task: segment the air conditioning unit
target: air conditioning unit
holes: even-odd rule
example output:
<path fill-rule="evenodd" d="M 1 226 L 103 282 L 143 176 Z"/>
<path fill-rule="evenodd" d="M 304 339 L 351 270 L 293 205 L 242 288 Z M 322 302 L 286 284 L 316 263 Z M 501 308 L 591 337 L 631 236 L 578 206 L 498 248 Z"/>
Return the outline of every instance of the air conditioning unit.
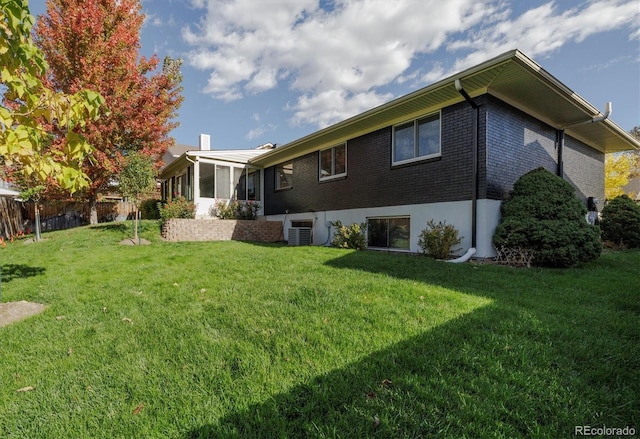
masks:
<path fill-rule="evenodd" d="M 311 245 L 311 228 L 307 227 L 297 227 L 295 228 L 289 228 L 288 235 L 288 244 L 291 246 L 296 246 Z"/>

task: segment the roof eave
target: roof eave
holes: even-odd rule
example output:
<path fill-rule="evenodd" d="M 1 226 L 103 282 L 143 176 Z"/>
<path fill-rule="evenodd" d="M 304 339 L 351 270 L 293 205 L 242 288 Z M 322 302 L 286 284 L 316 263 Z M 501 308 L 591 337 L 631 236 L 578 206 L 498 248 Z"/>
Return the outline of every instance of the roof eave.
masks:
<path fill-rule="evenodd" d="M 419 115 L 419 111 L 427 112 L 463 101 L 453 85 L 459 79 L 469 94 L 473 97 L 486 93 L 493 94 L 518 108 L 531 114 L 558 130 L 574 122 L 585 121 L 602 115 L 600 111 L 520 51 L 516 49 L 508 52 L 406 95 L 293 141 L 251 160 L 253 164 L 265 167 L 290 160 L 296 157 L 400 122 L 399 114 L 406 120 Z M 640 143 L 609 119 L 605 119 L 597 129 L 598 139 L 588 138 L 586 127 L 571 127 L 566 130 L 568 134 L 603 152 L 611 152 L 640 148 Z M 534 95 L 528 103 L 525 99 L 518 100 L 522 85 L 517 79 L 528 81 L 544 92 L 545 96 Z M 414 113 L 411 103 L 415 101 L 426 101 L 429 95 L 440 96 L 439 108 L 424 107 Z M 553 114 L 549 114 L 549 101 L 558 104 L 560 108 Z M 393 111 L 402 108 L 409 111 Z"/>

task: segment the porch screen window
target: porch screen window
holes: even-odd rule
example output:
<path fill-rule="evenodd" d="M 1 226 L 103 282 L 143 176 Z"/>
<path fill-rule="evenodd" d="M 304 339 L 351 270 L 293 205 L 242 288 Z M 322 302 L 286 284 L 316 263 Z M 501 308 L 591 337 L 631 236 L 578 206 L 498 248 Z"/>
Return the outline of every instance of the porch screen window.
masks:
<path fill-rule="evenodd" d="M 226 166 L 216 165 L 216 198 L 229 199 L 231 198 L 230 181 L 230 167 Z"/>
<path fill-rule="evenodd" d="M 291 188 L 293 184 L 293 162 L 287 162 L 276 166 L 276 180 L 275 184 L 276 190 Z"/>
<path fill-rule="evenodd" d="M 372 248 L 398 250 L 410 250 L 410 217 L 389 217 L 387 218 L 368 218 L 368 247 Z"/>
<path fill-rule="evenodd" d="M 249 169 L 247 175 L 247 200 L 253 200 L 255 201 L 260 200 L 260 171 L 253 169 Z"/>
<path fill-rule="evenodd" d="M 234 196 L 236 200 L 240 200 L 242 201 L 247 199 L 246 194 L 246 173 L 245 169 L 239 168 L 234 168 Z"/>
<path fill-rule="evenodd" d="M 206 198 L 214 198 L 214 183 L 215 165 L 211 163 L 199 162 L 199 186 L 200 196 Z"/>
<path fill-rule="evenodd" d="M 320 180 L 343 176 L 346 175 L 346 145 L 340 145 L 320 151 L 320 167 L 319 178 Z"/>
<path fill-rule="evenodd" d="M 393 127 L 393 164 L 399 164 L 427 158 L 439 156 L 441 151 L 440 134 L 440 113 L 399 125 Z"/>

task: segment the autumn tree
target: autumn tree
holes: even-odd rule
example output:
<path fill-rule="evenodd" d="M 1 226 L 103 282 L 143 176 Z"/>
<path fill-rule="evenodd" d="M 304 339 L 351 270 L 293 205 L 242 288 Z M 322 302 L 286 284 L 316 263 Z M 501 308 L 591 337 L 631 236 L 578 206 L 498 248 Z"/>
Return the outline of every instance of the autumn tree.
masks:
<path fill-rule="evenodd" d="M 99 116 L 104 101 L 98 93 L 79 87 L 69 94 L 57 92 L 49 87 L 40 79 L 46 73 L 48 66 L 43 54 L 34 44 L 31 34 L 34 18 L 29 12 L 27 0 L 0 0 L 0 94 L 2 101 L 0 108 L 0 166 L 4 174 L 13 175 L 40 184 L 53 180 L 64 189 L 73 192 L 88 186 L 88 178 L 82 171 L 82 162 L 91 152 L 91 146 L 81 134 L 86 122 L 94 122 Z M 50 136 L 50 129 L 55 129 L 58 135 L 54 143 Z"/>
<path fill-rule="evenodd" d="M 609 200 L 624 194 L 624 187 L 628 184 L 636 159 L 634 155 L 627 153 L 612 153 L 605 156 L 605 197 Z"/>
<path fill-rule="evenodd" d="M 45 79 L 54 89 L 69 93 L 88 87 L 99 91 L 105 98 L 111 114 L 85 127 L 83 133 L 96 149 L 93 160 L 85 160 L 83 168 L 92 181 L 83 194 L 91 206 L 91 224 L 97 223 L 97 202 L 99 194 L 113 184 L 122 168 L 126 154 L 133 151 L 138 151 L 160 165 L 162 155 L 174 141 L 168 133 L 179 124 L 173 121 L 182 101 L 179 69 L 181 60 L 165 59 L 165 69 L 158 71 L 159 59 L 155 56 L 148 59 L 140 56 L 140 31 L 144 18 L 139 0 L 47 0 L 47 15 L 39 17 L 35 37 L 37 45 L 42 49 L 51 68 Z"/>

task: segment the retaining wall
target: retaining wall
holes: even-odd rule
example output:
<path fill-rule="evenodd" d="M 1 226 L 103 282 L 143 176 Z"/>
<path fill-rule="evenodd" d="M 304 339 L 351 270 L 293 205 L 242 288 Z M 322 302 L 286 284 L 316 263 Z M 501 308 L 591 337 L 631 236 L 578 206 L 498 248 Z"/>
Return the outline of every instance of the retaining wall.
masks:
<path fill-rule="evenodd" d="M 230 220 L 208 219 L 168 219 L 162 227 L 162 235 L 165 240 L 173 242 L 184 241 L 217 241 L 230 240 L 264 242 L 274 242 L 283 241 L 282 222 L 278 221 L 255 220 Z"/>

